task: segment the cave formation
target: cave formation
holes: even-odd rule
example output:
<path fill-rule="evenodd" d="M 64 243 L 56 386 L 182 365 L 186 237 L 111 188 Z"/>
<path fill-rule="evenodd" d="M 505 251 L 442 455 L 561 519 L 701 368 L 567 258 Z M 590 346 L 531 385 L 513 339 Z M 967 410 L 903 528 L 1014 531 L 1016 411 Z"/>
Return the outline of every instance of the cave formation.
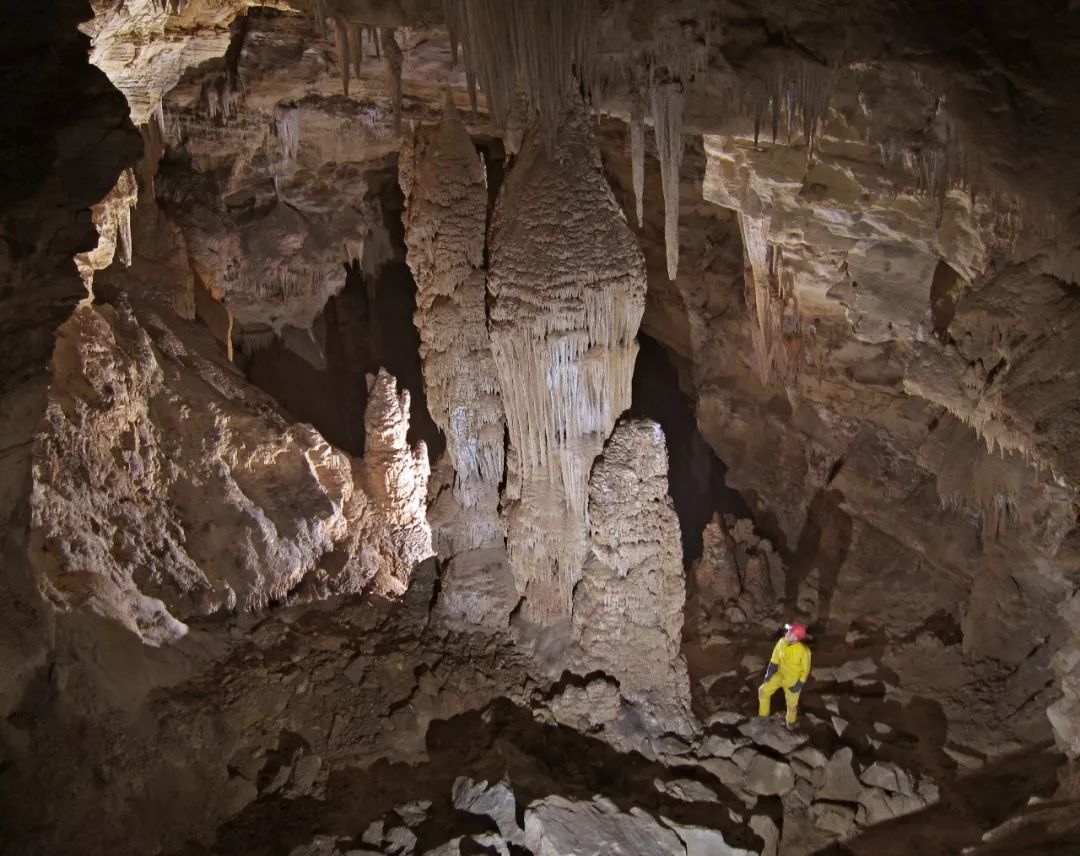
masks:
<path fill-rule="evenodd" d="M 1080 53 L 1080 11 L 1067 2 L 771 4 L 692 0 L 56 0 L 6 11 L 0 203 L 0 851 L 21 854 L 316 856 L 961 854 L 1080 853 L 1080 181 L 1072 145 L 1080 104 L 1068 72 Z M 794 731 L 757 716 L 757 688 L 783 626 L 806 624 L 814 663 Z"/>

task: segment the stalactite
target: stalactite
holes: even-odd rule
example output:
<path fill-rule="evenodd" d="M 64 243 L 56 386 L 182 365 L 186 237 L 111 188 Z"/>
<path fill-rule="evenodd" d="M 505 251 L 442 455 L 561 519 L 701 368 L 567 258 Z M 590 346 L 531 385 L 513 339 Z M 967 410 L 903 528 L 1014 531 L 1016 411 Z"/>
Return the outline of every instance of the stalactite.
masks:
<path fill-rule="evenodd" d="M 451 62 L 452 66 L 456 66 L 458 59 L 458 50 L 460 42 L 458 11 L 456 0 L 443 0 L 443 7 L 447 28 L 450 45 L 451 57 Z"/>
<path fill-rule="evenodd" d="M 532 114 L 539 116 L 549 148 L 561 114 L 569 99 L 576 97 L 582 88 L 590 88 L 595 67 L 597 7 L 595 3 L 578 0 L 524 0 L 510 4 L 499 0 L 456 0 L 455 18 L 460 30 L 467 72 L 484 91 L 493 124 L 504 129 L 519 89 L 525 93 Z"/>
<path fill-rule="evenodd" d="M 667 269 L 669 279 L 674 280 L 677 274 L 679 251 L 679 177 L 683 153 L 683 140 L 682 133 L 685 96 L 681 83 L 668 82 L 652 86 L 652 112 L 658 155 L 660 164 L 665 211 L 665 234 Z"/>
<path fill-rule="evenodd" d="M 372 43 L 376 59 L 381 59 L 382 57 L 379 34 L 377 27 L 368 27 L 367 30 L 371 43 Z"/>
<path fill-rule="evenodd" d="M 632 171 L 632 180 L 635 197 L 636 209 L 636 221 L 639 228 L 643 226 L 644 163 L 645 157 L 644 112 L 640 91 L 633 98 L 629 128 Z"/>
<path fill-rule="evenodd" d="M 275 109 L 275 123 L 277 135 L 282 154 L 286 160 L 291 160 L 296 157 L 299 147 L 299 111 L 297 107 L 292 105 L 278 105 Z"/>
<path fill-rule="evenodd" d="M 380 33 L 380 39 L 387 72 L 387 83 L 392 99 L 394 114 L 394 131 L 400 133 L 402 124 L 402 78 L 403 54 L 396 40 L 394 30 L 390 28 L 381 28 Z"/>
<path fill-rule="evenodd" d="M 349 41 L 346 22 L 339 18 L 334 18 L 335 38 L 339 67 L 344 95 L 349 96 L 350 68 Z"/>
<path fill-rule="evenodd" d="M 349 47 L 355 75 L 359 80 L 363 59 L 363 50 L 361 34 L 361 24 L 349 21 L 348 26 L 348 35 Z"/>

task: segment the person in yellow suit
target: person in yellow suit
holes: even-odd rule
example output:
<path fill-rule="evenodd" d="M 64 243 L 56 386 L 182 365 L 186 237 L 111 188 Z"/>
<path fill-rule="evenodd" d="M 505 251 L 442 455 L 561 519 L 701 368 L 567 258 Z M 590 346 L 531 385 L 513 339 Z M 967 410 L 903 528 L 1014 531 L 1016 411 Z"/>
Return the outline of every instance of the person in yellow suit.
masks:
<path fill-rule="evenodd" d="M 775 645 L 765 675 L 765 679 L 758 692 L 759 704 L 759 716 L 766 717 L 770 715 L 771 699 L 778 689 L 783 688 L 787 707 L 786 724 L 789 730 L 793 729 L 797 718 L 797 708 L 800 694 L 809 676 L 811 665 L 811 650 L 804 644 L 806 629 L 801 623 L 785 625 L 786 633 Z"/>

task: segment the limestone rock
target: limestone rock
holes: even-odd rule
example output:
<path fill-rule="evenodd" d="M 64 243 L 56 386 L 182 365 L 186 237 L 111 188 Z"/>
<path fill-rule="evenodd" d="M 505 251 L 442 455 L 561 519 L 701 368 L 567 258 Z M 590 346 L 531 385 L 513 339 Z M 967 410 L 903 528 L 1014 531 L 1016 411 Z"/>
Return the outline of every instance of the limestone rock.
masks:
<path fill-rule="evenodd" d="M 437 126 L 422 126 L 406 137 L 399 163 L 399 179 L 406 196 L 405 238 L 408 250 L 407 258 L 417 284 L 417 311 L 414 319 L 421 336 L 421 352 L 429 410 L 447 438 L 447 448 L 456 475 L 452 491 L 460 509 L 454 534 L 449 535 L 455 550 L 479 548 L 502 540 L 503 530 L 498 514 L 499 490 L 505 471 L 503 407 L 487 327 L 485 274 L 483 269 L 487 204 L 486 176 L 483 162 L 450 104 L 449 115 Z"/>
<path fill-rule="evenodd" d="M 430 535 L 424 516 L 424 479 L 411 481 L 425 465 L 403 446 L 406 423 L 398 410 L 392 442 L 372 459 L 370 471 L 395 490 L 367 497 L 368 472 L 332 448 L 309 426 L 289 426 L 269 400 L 248 386 L 201 335 L 149 313 L 143 324 L 129 308 L 119 306 L 81 308 L 64 329 L 54 357 L 54 379 L 48 412 L 35 442 L 32 558 L 41 586 L 55 606 L 66 609 L 84 606 L 117 620 L 152 645 L 174 640 L 185 633 L 184 619 L 223 610 L 257 610 L 299 588 L 318 594 L 361 591 L 375 579 L 407 581 L 414 564 L 430 553 Z M 381 422 L 376 404 L 371 427 Z"/>
<path fill-rule="evenodd" d="M 537 856 L 591 856 L 598 853 L 632 853 L 641 856 L 686 856 L 686 848 L 675 833 L 639 809 L 633 809 L 628 813 L 621 812 L 610 800 L 599 797 L 590 802 L 575 802 L 560 796 L 550 796 L 529 804 L 525 819 L 525 846 Z"/>
<path fill-rule="evenodd" d="M 853 765 L 853 751 L 848 747 L 844 747 L 836 752 L 825 766 L 821 782 L 817 791 L 817 799 L 837 802 L 856 803 L 865 788 L 855 775 Z"/>
<path fill-rule="evenodd" d="M 815 823 L 819 828 L 842 837 L 851 832 L 855 826 L 856 812 L 855 808 L 844 804 L 818 801 L 811 806 L 811 812 Z"/>
<path fill-rule="evenodd" d="M 489 785 L 487 781 L 477 781 L 463 776 L 455 780 L 453 791 L 453 804 L 456 809 L 491 818 L 498 828 L 501 836 L 508 842 L 520 846 L 524 844 L 524 833 L 518 825 L 516 817 L 516 801 L 513 793 L 504 781 Z"/>
<path fill-rule="evenodd" d="M 666 447 L 663 432 L 656 423 L 638 420 L 619 423 L 594 468 L 589 486 L 589 516 L 594 557 L 586 565 L 583 578 L 574 591 L 572 629 L 587 658 L 581 669 L 600 668 L 618 679 L 622 695 L 639 703 L 648 700 L 652 708 L 665 711 L 669 731 L 679 732 L 689 712 L 689 680 L 680 651 L 682 616 L 685 595 L 678 524 L 668 492 Z"/>
<path fill-rule="evenodd" d="M 908 773 L 896 765 L 880 762 L 875 762 L 869 766 L 860 774 L 859 779 L 866 785 L 879 788 L 888 792 L 910 796 L 914 793 L 913 783 Z"/>
<path fill-rule="evenodd" d="M 620 413 L 629 406 L 637 332 L 644 307 L 645 275 L 642 255 L 603 175 L 586 114 L 573 109 L 562 119 L 554 149 L 549 154 L 537 129 L 530 133 L 504 186 L 492 219 L 489 277 L 491 343 L 518 472 L 511 471 L 506 494 L 521 497 L 508 511 L 508 552 L 526 614 L 543 625 L 568 615 L 587 549 L 586 510 L 590 469 Z"/>
<path fill-rule="evenodd" d="M 740 733 L 749 738 L 757 745 L 764 746 L 774 751 L 784 755 L 790 754 L 808 741 L 808 737 L 803 734 L 791 731 L 782 725 L 779 719 L 755 717 L 739 726 Z"/>
<path fill-rule="evenodd" d="M 755 753 L 745 771 L 745 780 L 743 785 L 747 790 L 760 795 L 783 795 L 792 789 L 795 784 L 795 778 L 790 766 L 783 762 L 777 761 L 767 756 Z"/>
<path fill-rule="evenodd" d="M 678 779 L 670 780 L 654 779 L 654 787 L 660 792 L 679 800 L 686 802 L 717 802 L 718 798 L 716 792 L 701 783 L 691 779 Z"/>
<path fill-rule="evenodd" d="M 675 831 L 685 846 L 686 856 L 758 856 L 753 851 L 729 845 L 720 831 L 696 826 L 691 826 L 680 824 L 666 818 L 662 818 L 664 823 Z"/>
<path fill-rule="evenodd" d="M 470 627 L 486 627 L 494 629 L 506 629 L 512 612 L 519 600 L 504 550 L 500 548 L 485 548 L 458 553 L 447 564 L 441 579 L 441 585 L 436 606 L 436 614 L 449 623 Z"/>

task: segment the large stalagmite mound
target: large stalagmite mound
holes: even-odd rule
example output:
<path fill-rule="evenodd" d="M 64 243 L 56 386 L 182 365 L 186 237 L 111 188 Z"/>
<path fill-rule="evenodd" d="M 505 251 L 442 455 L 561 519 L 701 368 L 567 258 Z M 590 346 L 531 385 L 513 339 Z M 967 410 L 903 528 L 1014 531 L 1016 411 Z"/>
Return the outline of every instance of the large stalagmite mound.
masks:
<path fill-rule="evenodd" d="M 629 406 L 637 333 L 644 307 L 644 264 L 641 253 L 603 175 L 585 110 L 575 109 L 564 115 L 555 148 L 547 150 L 538 128 L 530 132 L 503 189 L 493 217 L 489 281 L 492 349 L 502 390 L 510 439 L 508 552 L 520 593 L 525 595 L 527 614 L 543 623 L 569 615 L 571 592 L 586 554 L 586 502 L 589 471 L 619 415 Z"/>

